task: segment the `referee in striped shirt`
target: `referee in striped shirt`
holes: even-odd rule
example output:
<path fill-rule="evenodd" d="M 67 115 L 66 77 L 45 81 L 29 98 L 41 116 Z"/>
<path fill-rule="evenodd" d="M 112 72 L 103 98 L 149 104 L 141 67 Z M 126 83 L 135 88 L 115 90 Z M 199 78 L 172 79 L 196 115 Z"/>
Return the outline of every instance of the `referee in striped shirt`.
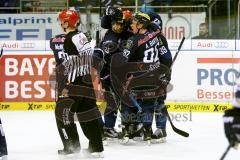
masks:
<path fill-rule="evenodd" d="M 93 50 L 85 34 L 77 30 L 77 27 L 80 20 L 80 17 L 76 11 L 72 10 L 63 10 L 59 15 L 58 19 L 60 22 L 61 26 L 65 33 L 65 39 L 63 45 L 63 51 L 58 52 L 61 54 L 61 65 L 57 69 L 57 79 L 58 85 L 62 83 L 63 85 L 58 86 L 58 94 L 57 106 L 59 109 L 55 111 L 58 129 L 60 135 L 64 145 L 64 150 L 59 150 L 58 154 L 66 154 L 78 152 L 80 151 L 80 145 L 76 126 L 74 122 L 74 114 L 76 114 L 79 121 L 84 134 L 89 140 L 89 145 L 88 150 L 91 156 L 96 158 L 103 157 L 103 147 L 101 135 L 101 128 L 97 119 L 101 118 L 101 114 L 98 109 L 96 105 L 96 100 L 95 95 L 80 95 L 73 93 L 74 89 L 80 86 L 84 90 L 88 88 L 92 89 L 93 85 L 91 75 L 91 70 L 93 58 Z M 59 69 L 59 68 L 63 67 L 63 70 Z"/>

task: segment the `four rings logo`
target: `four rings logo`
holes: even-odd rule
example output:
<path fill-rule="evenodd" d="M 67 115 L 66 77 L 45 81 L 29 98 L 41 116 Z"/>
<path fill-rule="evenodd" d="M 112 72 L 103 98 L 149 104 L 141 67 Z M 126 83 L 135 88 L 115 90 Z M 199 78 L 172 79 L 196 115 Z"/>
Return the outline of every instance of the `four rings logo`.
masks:
<path fill-rule="evenodd" d="M 214 47 L 217 48 L 228 48 L 229 47 L 229 43 L 227 42 L 214 42 Z"/>
<path fill-rule="evenodd" d="M 21 48 L 29 48 L 27 49 L 31 48 L 35 48 L 35 43 L 26 42 L 28 43 L 24 42 L 21 44 Z"/>

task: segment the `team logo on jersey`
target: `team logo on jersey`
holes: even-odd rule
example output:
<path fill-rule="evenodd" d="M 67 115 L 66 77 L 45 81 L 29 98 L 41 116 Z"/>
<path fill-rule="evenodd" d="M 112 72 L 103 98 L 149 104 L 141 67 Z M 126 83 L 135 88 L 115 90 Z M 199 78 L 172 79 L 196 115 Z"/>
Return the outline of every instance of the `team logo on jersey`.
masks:
<path fill-rule="evenodd" d="M 83 45 L 88 42 L 88 41 L 87 37 L 84 37 L 80 35 L 79 40 L 80 45 Z"/>
<path fill-rule="evenodd" d="M 127 40 L 126 46 L 125 44 L 126 49 L 131 49 L 133 46 L 133 41 L 131 40 Z"/>
<path fill-rule="evenodd" d="M 105 41 L 104 43 L 103 41 L 102 47 L 104 51 L 104 52 L 108 54 L 108 53 L 112 53 L 116 51 L 118 48 L 118 47 L 117 43 L 116 43 L 112 41 Z"/>
<path fill-rule="evenodd" d="M 64 42 L 65 38 L 66 37 L 56 37 L 52 39 L 52 42 L 56 43 L 59 42 Z"/>

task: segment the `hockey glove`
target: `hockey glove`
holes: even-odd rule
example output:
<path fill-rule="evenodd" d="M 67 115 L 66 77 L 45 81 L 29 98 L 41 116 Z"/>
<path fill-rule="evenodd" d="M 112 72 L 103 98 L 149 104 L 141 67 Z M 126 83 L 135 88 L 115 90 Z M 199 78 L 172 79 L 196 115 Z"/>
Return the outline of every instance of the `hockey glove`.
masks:
<path fill-rule="evenodd" d="M 104 59 L 104 51 L 101 49 L 97 47 L 96 48 L 95 46 L 94 51 L 92 58 L 92 66 L 96 69 L 99 74 L 102 69 L 105 63 L 106 63 Z"/>
<path fill-rule="evenodd" d="M 233 108 L 235 109 L 230 109 L 225 111 L 225 113 L 223 117 L 224 125 L 225 134 L 229 142 L 232 147 L 237 147 L 240 143 L 240 109 L 238 108 Z"/>
<path fill-rule="evenodd" d="M 89 31 L 85 32 L 84 34 L 87 38 L 89 42 L 92 40 L 91 32 Z"/>
<path fill-rule="evenodd" d="M 164 88 L 166 88 L 169 83 L 169 79 L 165 76 L 165 77 L 160 78 L 161 83 L 161 87 Z"/>

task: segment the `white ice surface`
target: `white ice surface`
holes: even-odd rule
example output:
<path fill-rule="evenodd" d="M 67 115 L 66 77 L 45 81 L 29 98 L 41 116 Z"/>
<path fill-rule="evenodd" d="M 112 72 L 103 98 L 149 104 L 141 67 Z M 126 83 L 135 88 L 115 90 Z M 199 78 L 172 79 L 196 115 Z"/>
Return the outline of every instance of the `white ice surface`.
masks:
<path fill-rule="evenodd" d="M 173 132 L 169 124 L 168 123 L 167 130 L 168 132 L 167 143 L 161 144 L 153 144 L 150 146 L 146 146 L 142 143 L 127 145 L 121 145 L 115 142 L 109 143 L 109 145 L 105 147 L 104 155 L 106 160 L 218 160 L 224 151 L 228 144 L 224 134 L 222 118 L 222 114 L 218 113 L 217 114 L 211 113 L 192 113 L 191 121 L 189 116 L 187 122 L 179 121 L 181 122 L 174 121 L 174 123 L 177 127 L 189 132 L 191 137 L 187 138 L 182 137 Z M 9 111 L 5 112 L 0 112 L 0 116 L 2 121 L 7 140 L 9 153 L 8 160 L 68 160 L 70 157 L 57 156 L 57 150 L 62 148 L 62 144 L 59 137 L 57 130 L 53 111 L 37 111 L 33 112 L 15 111 Z M 231 149 L 225 160 L 240 160 L 240 150 Z M 78 126 L 82 148 L 87 148 L 88 142 L 84 136 L 78 124 Z M 72 159 L 84 159 L 80 153 L 79 157 L 75 157 Z"/>

